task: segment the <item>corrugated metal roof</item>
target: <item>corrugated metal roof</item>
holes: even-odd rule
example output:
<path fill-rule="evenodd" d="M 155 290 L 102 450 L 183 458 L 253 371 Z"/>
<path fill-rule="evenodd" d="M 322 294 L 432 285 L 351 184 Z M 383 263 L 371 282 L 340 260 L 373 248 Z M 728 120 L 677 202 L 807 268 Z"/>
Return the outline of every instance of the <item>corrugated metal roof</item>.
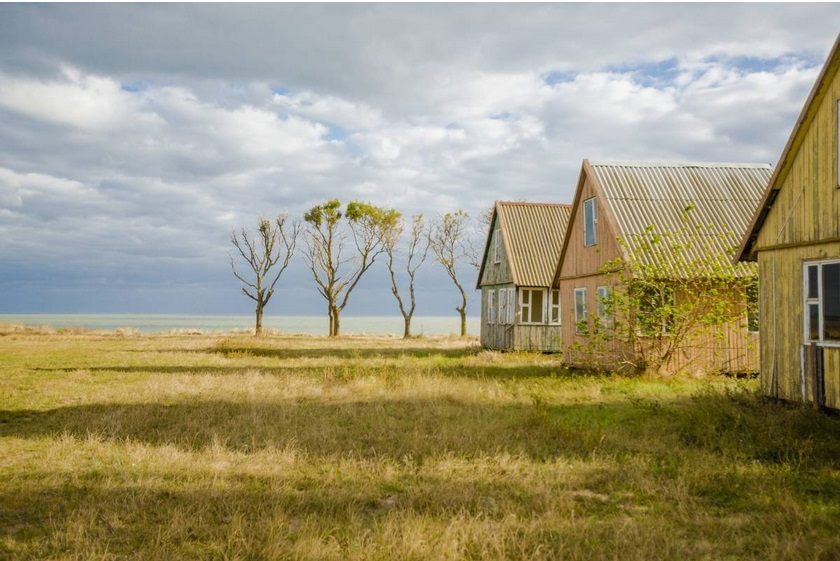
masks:
<path fill-rule="evenodd" d="M 733 255 L 749 225 L 773 171 L 769 164 L 687 163 L 589 162 L 616 222 L 617 234 L 625 242 L 627 251 L 635 254 L 643 264 L 663 266 L 669 274 L 680 277 L 713 274 L 716 268 L 729 266 Z M 674 249 L 671 243 L 654 244 L 655 251 L 645 245 L 656 235 L 669 234 L 682 244 L 682 249 Z M 754 264 L 741 263 L 735 267 L 735 274 L 743 276 L 756 274 Z"/>
<path fill-rule="evenodd" d="M 519 286 L 550 286 L 559 258 L 571 211 L 571 205 L 498 201 L 496 206 L 513 274 L 513 282 Z"/>

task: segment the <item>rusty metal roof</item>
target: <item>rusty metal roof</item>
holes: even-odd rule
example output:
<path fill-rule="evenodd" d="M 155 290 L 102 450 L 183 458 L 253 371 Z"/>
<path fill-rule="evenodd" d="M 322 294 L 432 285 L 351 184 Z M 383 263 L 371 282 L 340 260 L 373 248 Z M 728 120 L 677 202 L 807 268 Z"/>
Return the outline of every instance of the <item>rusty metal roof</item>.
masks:
<path fill-rule="evenodd" d="M 663 267 L 669 274 L 677 277 L 702 276 L 730 266 L 732 257 L 749 225 L 773 171 L 769 164 L 703 163 L 684 162 L 650 163 L 628 162 L 589 162 L 615 224 L 616 235 L 623 240 L 626 252 L 636 256 L 642 264 Z M 751 276 L 756 274 L 754 264 L 739 263 L 733 271 L 740 276 Z M 658 233 L 672 235 L 676 243 L 650 243 Z"/>
<path fill-rule="evenodd" d="M 571 205 L 559 204 L 496 201 L 496 209 L 515 285 L 545 287 L 550 286 L 557 266 L 571 211 Z"/>

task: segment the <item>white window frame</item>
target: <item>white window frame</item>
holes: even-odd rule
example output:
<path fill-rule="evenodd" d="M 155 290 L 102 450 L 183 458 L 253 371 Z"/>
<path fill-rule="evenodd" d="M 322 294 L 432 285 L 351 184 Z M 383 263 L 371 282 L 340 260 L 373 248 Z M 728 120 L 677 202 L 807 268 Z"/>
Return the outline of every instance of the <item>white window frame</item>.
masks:
<path fill-rule="evenodd" d="M 511 287 L 507 289 L 508 294 L 507 299 L 507 307 L 506 311 L 507 315 L 507 324 L 515 324 L 516 300 L 516 291 L 515 287 Z"/>
<path fill-rule="evenodd" d="M 548 312 L 547 323 L 554 325 L 562 325 L 561 304 L 560 290 L 553 289 L 548 292 L 549 299 L 548 302 Z M 554 304 L 554 296 L 557 295 L 557 305 Z M 556 321 L 554 321 L 554 312 L 556 309 Z"/>
<path fill-rule="evenodd" d="M 574 288 L 573 294 L 574 296 L 573 300 L 575 323 L 574 328 L 577 335 L 586 335 L 589 333 L 580 330 L 580 325 L 584 322 L 588 320 L 587 297 L 587 289 L 584 287 Z M 578 293 L 583 295 L 582 303 L 583 301 L 583 318 L 581 318 L 578 312 Z"/>
<path fill-rule="evenodd" d="M 803 289 L 803 340 L 806 345 L 814 343 L 822 347 L 840 347 L 840 341 L 824 340 L 823 285 L 823 280 L 822 267 L 825 265 L 840 265 L 840 259 L 830 259 L 828 260 L 821 260 L 807 261 L 803 262 L 803 281 L 802 285 Z M 818 305 L 818 339 L 810 339 L 809 323 L 810 319 L 809 310 L 809 305 Z M 813 266 L 817 266 L 817 298 L 808 298 L 808 269 Z"/>
<path fill-rule="evenodd" d="M 500 228 L 497 227 L 494 231 L 493 235 L 494 255 L 494 263 L 497 264 L 501 263 L 501 259 L 500 244 L 499 242 L 501 237 L 500 232 Z"/>
<path fill-rule="evenodd" d="M 584 247 L 592 247 L 598 245 L 597 226 L 598 222 L 597 201 L 596 197 L 591 197 L 583 201 L 583 227 L 584 237 L 583 239 Z M 592 243 L 587 243 L 588 234 L 587 223 L 587 206 L 591 204 L 592 220 Z"/>
<path fill-rule="evenodd" d="M 607 286 L 597 286 L 596 289 L 597 302 L 596 309 L 598 319 L 601 325 L 606 327 L 610 327 L 612 323 L 612 316 L 608 313 L 605 301 L 610 298 L 611 288 Z"/>
<path fill-rule="evenodd" d="M 495 293 L 495 289 L 488 289 L 487 296 L 487 323 L 492 324 L 496 323 L 496 314 Z"/>
<path fill-rule="evenodd" d="M 529 287 L 523 287 L 519 289 L 519 301 L 520 323 L 527 325 L 543 325 L 547 323 L 546 319 L 546 294 L 547 290 L 543 288 Z M 533 292 L 542 292 L 542 321 L 531 321 L 533 314 Z M 528 311 L 527 317 L 524 311 L 526 307 Z M 525 301 L 527 293 L 527 304 Z"/>
<path fill-rule="evenodd" d="M 497 318 L 499 324 L 503 324 L 507 323 L 507 298 L 508 292 L 506 288 L 500 288 L 498 291 L 498 305 Z"/>

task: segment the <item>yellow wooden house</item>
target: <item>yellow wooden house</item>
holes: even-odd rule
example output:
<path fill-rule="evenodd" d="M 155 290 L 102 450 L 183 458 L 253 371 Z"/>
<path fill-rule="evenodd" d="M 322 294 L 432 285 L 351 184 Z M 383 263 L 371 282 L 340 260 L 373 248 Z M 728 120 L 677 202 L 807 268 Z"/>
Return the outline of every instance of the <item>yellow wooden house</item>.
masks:
<path fill-rule="evenodd" d="M 759 270 L 759 304 L 762 390 L 766 395 L 787 400 L 811 402 L 835 409 L 840 408 L 840 168 L 840 128 L 837 123 L 840 111 L 840 41 L 839 35 L 795 125 L 736 257 L 742 261 L 757 261 Z"/>

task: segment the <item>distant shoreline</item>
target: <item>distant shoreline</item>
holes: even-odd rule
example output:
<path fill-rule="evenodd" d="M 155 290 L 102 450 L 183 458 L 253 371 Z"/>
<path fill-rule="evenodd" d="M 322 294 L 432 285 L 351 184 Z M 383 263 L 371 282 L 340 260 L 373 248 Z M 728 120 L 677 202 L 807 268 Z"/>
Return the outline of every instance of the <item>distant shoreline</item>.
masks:
<path fill-rule="evenodd" d="M 72 329 L 91 331 L 135 331 L 143 334 L 180 333 L 225 333 L 246 332 L 253 328 L 253 315 L 195 314 L 34 314 L 0 314 L 0 324 L 57 330 Z M 403 320 L 401 316 L 348 316 L 342 316 L 342 332 L 348 335 L 401 335 L 403 330 Z M 328 322 L 326 316 L 265 316 L 264 326 L 277 334 L 326 335 Z M 450 316 L 416 316 L 412 323 L 414 334 L 430 336 L 450 335 L 458 333 L 460 321 L 456 314 Z M 468 333 L 477 336 L 480 326 L 480 317 L 467 317 Z"/>

